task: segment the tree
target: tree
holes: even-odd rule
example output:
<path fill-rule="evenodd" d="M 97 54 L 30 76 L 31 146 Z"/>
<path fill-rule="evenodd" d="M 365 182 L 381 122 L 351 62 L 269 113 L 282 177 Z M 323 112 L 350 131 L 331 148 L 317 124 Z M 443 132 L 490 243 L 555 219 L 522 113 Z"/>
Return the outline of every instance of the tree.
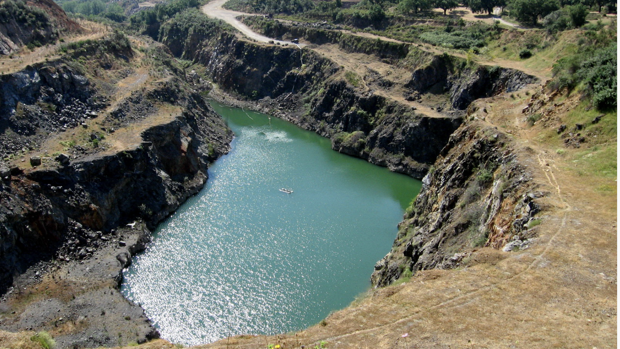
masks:
<path fill-rule="evenodd" d="M 98 15 L 106 11 L 106 6 L 103 2 L 99 0 L 92 1 L 90 9 L 92 15 Z"/>
<path fill-rule="evenodd" d="M 487 12 L 490 16 L 493 12 L 493 7 L 502 7 L 506 6 L 505 0 L 468 0 L 466 3 L 469 8 L 470 8 L 472 12 L 477 13 L 482 13 Z"/>
<path fill-rule="evenodd" d="M 617 1 L 611 0 L 594 0 L 594 3 L 598 6 L 598 10 L 599 14 L 602 10 L 602 6 L 606 6 L 610 7 L 614 9 L 616 8 Z"/>
<path fill-rule="evenodd" d="M 536 25 L 539 17 L 543 17 L 559 9 L 559 4 L 557 0 L 513 0 L 509 5 L 512 13 L 521 23 L 532 25 Z"/>
<path fill-rule="evenodd" d="M 587 8 L 584 5 L 578 4 L 577 5 L 569 6 L 567 8 L 571 21 L 573 27 L 577 28 L 583 26 L 586 22 L 586 18 L 589 12 Z"/>
<path fill-rule="evenodd" d="M 457 0 L 434 0 L 434 7 L 439 8 L 441 8 L 444 12 L 444 17 L 446 14 L 447 10 L 450 10 L 456 8 L 459 4 Z"/>
<path fill-rule="evenodd" d="M 400 0 L 398 7 L 399 11 L 404 14 L 409 14 L 412 12 L 416 15 L 419 11 L 429 9 L 431 5 L 429 0 Z"/>

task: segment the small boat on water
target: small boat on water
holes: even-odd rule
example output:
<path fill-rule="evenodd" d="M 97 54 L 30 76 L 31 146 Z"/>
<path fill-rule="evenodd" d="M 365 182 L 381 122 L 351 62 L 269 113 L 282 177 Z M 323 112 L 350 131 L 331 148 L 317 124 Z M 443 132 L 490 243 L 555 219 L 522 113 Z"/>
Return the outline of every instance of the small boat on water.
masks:
<path fill-rule="evenodd" d="M 293 192 L 293 190 L 284 188 L 280 188 L 279 190 L 284 193 L 288 194 L 292 194 Z"/>

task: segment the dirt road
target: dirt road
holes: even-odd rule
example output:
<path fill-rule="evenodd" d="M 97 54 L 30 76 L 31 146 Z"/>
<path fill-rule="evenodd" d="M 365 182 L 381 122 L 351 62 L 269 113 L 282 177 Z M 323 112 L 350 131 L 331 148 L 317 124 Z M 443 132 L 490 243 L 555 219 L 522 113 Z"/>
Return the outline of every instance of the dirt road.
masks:
<path fill-rule="evenodd" d="M 288 44 L 297 46 L 301 48 L 305 46 L 304 44 L 298 44 L 288 41 L 276 40 L 259 34 L 253 31 L 246 25 L 237 19 L 236 17 L 243 16 L 253 16 L 255 15 L 236 11 L 228 10 L 221 7 L 229 0 L 213 0 L 202 7 L 202 12 L 206 14 L 209 17 L 222 20 L 231 25 L 247 37 L 256 41 L 264 43 L 268 43 L 272 42 L 276 44 L 286 45 Z"/>

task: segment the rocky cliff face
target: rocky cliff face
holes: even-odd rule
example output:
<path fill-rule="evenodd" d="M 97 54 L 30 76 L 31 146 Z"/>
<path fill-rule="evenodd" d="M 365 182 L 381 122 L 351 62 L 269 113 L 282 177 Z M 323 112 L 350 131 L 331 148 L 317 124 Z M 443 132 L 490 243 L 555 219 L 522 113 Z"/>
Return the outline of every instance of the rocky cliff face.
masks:
<path fill-rule="evenodd" d="M 219 29 L 207 19 L 202 19 L 197 26 L 199 30 L 184 25 L 188 20 L 171 21 L 163 27 L 161 39 L 175 54 L 201 62 L 205 65 L 213 80 L 224 90 L 242 98 L 251 98 L 261 111 L 282 118 L 332 139 L 334 150 L 366 159 L 371 162 L 419 178 L 424 175 L 453 131 L 457 128 L 461 121 L 459 117 L 432 118 L 416 113 L 412 108 L 392 102 L 381 96 L 359 92 L 356 88 L 337 77 L 342 71 L 340 67 L 310 50 L 301 50 L 296 47 L 266 46 L 239 40 L 230 33 Z M 350 142 L 351 133 L 355 133 L 355 143 Z"/>
<path fill-rule="evenodd" d="M 48 133 L 60 131 L 64 129 L 76 127 L 82 122 L 90 118 L 89 113 L 99 110 L 103 105 L 95 102 L 92 98 L 93 92 L 88 79 L 77 69 L 63 62 L 54 62 L 47 64 L 36 64 L 14 74 L 0 76 L 0 82 L 3 86 L 0 90 L 0 127 L 0 157 L 5 158 L 22 150 L 32 149 L 38 145 L 45 136 L 41 131 Z"/>
<path fill-rule="evenodd" d="M 120 69 L 118 62 L 127 63 L 133 56 L 133 51 L 127 38 L 118 31 L 107 37 L 97 41 L 88 40 L 75 44 L 68 44 L 70 57 L 50 62 L 33 64 L 18 72 L 0 76 L 0 158 L 6 158 L 37 148 L 51 133 L 60 132 L 77 127 L 86 121 L 97 116 L 99 111 L 108 106 L 106 95 L 96 93 L 97 88 L 88 77 L 88 69 L 77 61 L 92 60 L 91 68 L 98 67 L 105 70 L 109 70 L 115 67 Z"/>
<path fill-rule="evenodd" d="M 66 55 L 56 61 L 34 64 L 17 73 L 0 76 L 0 255 L 0 329 L 12 331 L 51 331 L 60 347 L 78 348 L 126 345 L 131 342 L 142 342 L 158 336 L 140 307 L 127 301 L 119 291 L 123 268 L 131 264 L 131 257 L 145 247 L 150 238 L 150 230 L 205 185 L 208 165 L 227 151 L 233 134 L 200 93 L 193 88 L 162 45 L 149 46 L 145 55 L 152 61 L 145 65 L 138 61 L 127 37 L 115 32 L 102 40 L 67 45 Z"/>
<path fill-rule="evenodd" d="M 475 99 L 490 97 L 505 92 L 510 92 L 519 90 L 530 84 L 538 82 L 537 78 L 516 70 L 507 68 L 482 66 L 470 66 L 463 60 L 445 55 L 433 57 L 430 63 L 413 71 L 410 81 L 406 85 L 409 95 L 426 93 L 432 90 L 448 92 L 452 108 L 459 110 L 465 110 Z"/>
<path fill-rule="evenodd" d="M 34 262 L 58 253 L 58 249 L 69 241 L 67 234 L 72 222 L 79 223 L 81 235 L 87 230 L 106 233 L 141 217 L 151 229 L 189 197 L 201 189 L 206 181 L 208 164 L 227 151 L 232 135 L 219 116 L 214 113 L 203 97 L 181 86 L 182 82 L 172 79 L 147 93 L 143 102 L 147 103 L 149 98 L 160 101 L 174 100 L 175 104 L 182 107 L 182 114 L 171 121 L 153 126 L 142 133 L 142 145 L 118 153 L 106 155 L 95 148 L 79 155 L 77 160 L 71 161 L 69 157 L 42 169 L 23 170 L 2 165 L 0 188 L 0 282 L 4 288 L 10 284 L 13 276 L 22 272 Z M 62 62 L 34 66 L 15 74 L 0 77 L 3 81 L 0 108 L 7 113 L 2 121 L 3 153 L 5 157 L 26 146 L 32 146 L 47 133 L 76 127 L 97 109 L 98 103 L 93 102 L 95 93 L 86 77 Z M 92 254 L 87 248 L 98 247 L 82 242 L 73 248 L 64 250 L 63 258 L 86 258 Z M 116 111 L 126 117 L 114 121 L 123 126 L 135 121 L 122 112 L 123 103 Z"/>
<path fill-rule="evenodd" d="M 315 27 L 309 24 L 300 23 L 288 24 L 279 21 L 256 16 L 245 18 L 245 23 L 266 36 L 287 39 L 302 38 L 314 44 L 323 44 L 328 43 L 338 45 L 341 50 L 352 53 L 361 53 L 378 56 L 384 62 L 396 65 L 405 66 L 411 69 L 411 78 L 405 86 L 406 90 L 405 95 L 408 99 L 414 99 L 422 93 L 448 94 L 451 108 L 458 110 L 465 110 L 474 100 L 495 95 L 499 93 L 519 90 L 528 84 L 535 83 L 538 79 L 517 70 L 499 67 L 479 66 L 469 63 L 464 59 L 446 54 L 438 55 L 424 51 L 411 44 L 387 41 L 357 36 L 339 31 Z"/>
<path fill-rule="evenodd" d="M 421 94 L 442 95 L 450 112 L 444 117 L 429 117 L 419 113 L 413 108 L 370 92 L 363 91 L 346 80 L 343 68 L 312 50 L 275 45 L 267 46 L 239 40 L 230 32 L 215 21 L 189 14 L 185 14 L 166 23 L 160 33 L 160 39 L 175 55 L 203 63 L 216 83 L 225 91 L 243 99 L 249 99 L 261 111 L 287 120 L 332 140 L 333 149 L 417 178 L 424 176 L 453 132 L 462 121 L 463 110 L 475 99 L 521 88 L 537 79 L 512 69 L 470 65 L 463 59 L 446 55 L 434 55 L 409 44 L 383 41 L 296 23 L 292 25 L 259 17 L 245 18 L 254 29 L 270 36 L 286 38 L 299 37 L 316 44 L 335 43 L 345 52 L 362 53 L 379 57 L 382 62 L 411 69 L 410 81 L 403 86 L 405 100 L 418 100 Z"/>
<path fill-rule="evenodd" d="M 516 159 L 508 137 L 495 129 L 478 122 L 467 122 L 453 134 L 429 173 L 424 177 L 422 190 L 406 214 L 404 221 L 399 224 L 399 232 L 389 253 L 376 264 L 371 280 L 374 286 L 386 286 L 402 277 L 410 276 L 418 270 L 437 268 L 455 268 L 475 249 L 487 246 L 508 250 L 527 246 L 528 242 L 535 234 L 535 214 L 540 210 L 535 200 L 543 194 L 536 191 L 527 172 Z"/>

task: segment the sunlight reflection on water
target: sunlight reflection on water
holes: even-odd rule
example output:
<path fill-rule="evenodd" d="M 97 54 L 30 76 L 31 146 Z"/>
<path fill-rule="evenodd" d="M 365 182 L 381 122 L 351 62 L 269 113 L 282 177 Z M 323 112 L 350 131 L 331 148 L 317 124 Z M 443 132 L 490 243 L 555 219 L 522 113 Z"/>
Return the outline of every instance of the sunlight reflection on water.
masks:
<path fill-rule="evenodd" d="M 252 125 L 245 115 L 234 109 L 218 108 L 225 113 L 237 136 L 233 142 L 233 150 L 211 167 L 206 188 L 181 207 L 156 230 L 154 241 L 126 272 L 122 291 L 131 300 L 140 303 L 163 337 L 173 342 L 191 345 L 211 342 L 230 335 L 247 334 L 271 334 L 296 330 L 318 322 L 331 311 L 344 307 L 369 286 L 368 280 L 373 266 L 389 249 L 395 236 L 397 223 L 402 219 L 403 207 L 419 192 L 419 182 L 331 151 L 329 141 L 273 118 L 270 127 L 265 115 L 252 113 Z M 278 191 L 282 187 L 294 189 L 293 195 Z"/>

